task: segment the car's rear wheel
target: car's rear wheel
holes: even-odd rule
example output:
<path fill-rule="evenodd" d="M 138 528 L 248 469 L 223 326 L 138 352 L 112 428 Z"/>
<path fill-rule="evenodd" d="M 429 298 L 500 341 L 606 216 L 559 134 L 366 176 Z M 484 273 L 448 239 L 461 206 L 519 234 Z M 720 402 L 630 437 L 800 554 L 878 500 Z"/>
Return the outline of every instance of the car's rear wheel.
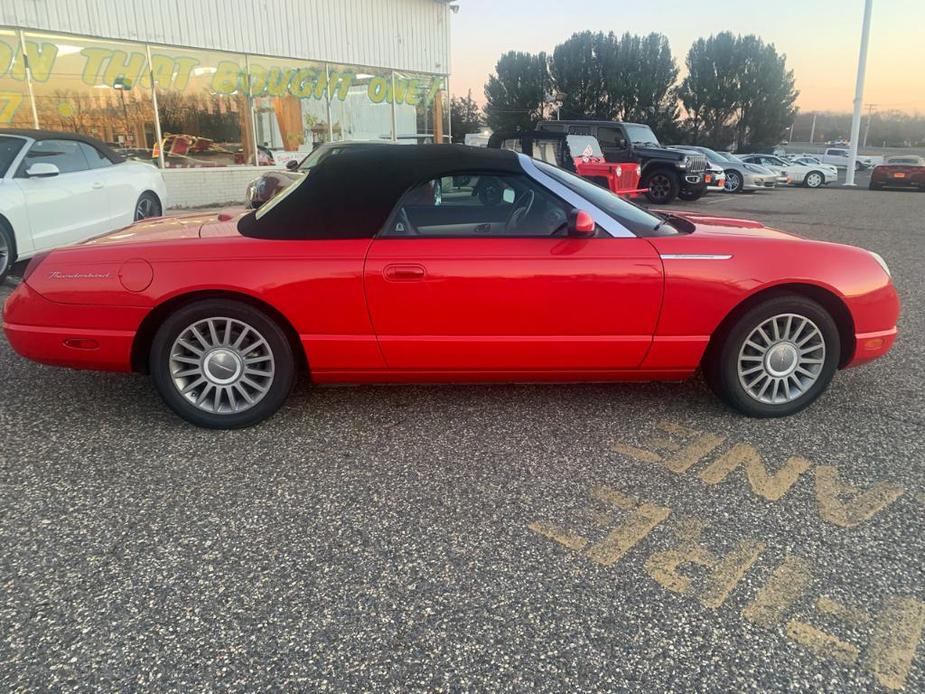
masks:
<path fill-rule="evenodd" d="M 225 429 L 246 427 L 262 421 L 277 411 L 291 391 L 295 378 L 294 356 L 289 341 L 280 326 L 266 314 L 246 304 L 224 299 L 210 299 L 185 306 L 169 317 L 159 328 L 151 346 L 150 369 L 156 388 L 168 406 L 187 421 L 202 427 Z"/>
<path fill-rule="evenodd" d="M 654 204 L 667 204 L 673 201 L 678 195 L 680 187 L 678 176 L 671 171 L 658 170 L 646 176 L 641 186 L 647 189 L 646 195 L 649 201 Z"/>
<path fill-rule="evenodd" d="M 785 295 L 769 299 L 745 312 L 725 333 L 716 335 L 704 360 L 704 372 L 707 382 L 721 399 L 736 410 L 753 417 L 777 417 L 791 415 L 807 407 L 826 390 L 837 368 L 840 356 L 840 341 L 837 326 L 828 312 L 815 301 L 796 295 Z"/>
<path fill-rule="evenodd" d="M 876 191 L 882 190 L 882 185 L 873 181 L 870 181 L 869 186 L 869 190 Z"/>
<path fill-rule="evenodd" d="M 16 260 L 15 244 L 12 231 L 4 222 L 0 221 L 0 283 L 5 279 Z"/>
<path fill-rule="evenodd" d="M 811 171 L 804 177 L 804 185 L 809 188 L 817 188 L 823 185 L 825 179 L 823 174 L 817 171 Z"/>
<path fill-rule="evenodd" d="M 150 191 L 146 191 L 141 195 L 136 203 L 134 214 L 134 221 L 138 221 L 150 217 L 157 217 L 162 215 L 162 207 L 157 195 Z"/>
<path fill-rule="evenodd" d="M 726 173 L 725 191 L 731 193 L 736 193 L 741 192 L 743 185 L 743 179 L 741 174 L 734 170 L 728 170 Z"/>

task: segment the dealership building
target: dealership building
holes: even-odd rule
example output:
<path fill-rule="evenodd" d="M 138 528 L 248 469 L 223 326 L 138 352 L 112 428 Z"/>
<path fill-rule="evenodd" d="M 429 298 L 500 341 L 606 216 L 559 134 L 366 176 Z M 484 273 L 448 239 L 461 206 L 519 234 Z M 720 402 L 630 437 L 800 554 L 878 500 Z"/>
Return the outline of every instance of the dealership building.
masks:
<path fill-rule="evenodd" d="M 259 171 L 305 155 L 320 143 L 343 140 L 444 141 L 449 137 L 448 98 L 450 15 L 454 7 L 446 0 L 83 0 L 4 0 L 0 5 L 0 128 L 37 128 L 93 135 L 124 154 L 162 168 L 172 206 L 240 202 L 246 183 Z"/>

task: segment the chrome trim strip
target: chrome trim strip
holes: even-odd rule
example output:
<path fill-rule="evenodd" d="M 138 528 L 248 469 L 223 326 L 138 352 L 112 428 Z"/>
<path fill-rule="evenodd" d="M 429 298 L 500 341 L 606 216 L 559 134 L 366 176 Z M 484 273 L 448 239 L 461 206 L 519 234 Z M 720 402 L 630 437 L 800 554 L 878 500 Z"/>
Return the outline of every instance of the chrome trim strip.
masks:
<path fill-rule="evenodd" d="M 633 233 L 608 214 L 580 195 L 541 171 L 533 162 L 531 158 L 519 152 L 517 155 L 524 172 L 531 178 L 575 207 L 586 211 L 591 215 L 595 222 L 613 237 L 637 237 Z"/>
<path fill-rule="evenodd" d="M 664 260 L 728 260 L 734 257 L 730 254 L 660 254 L 660 258 Z"/>

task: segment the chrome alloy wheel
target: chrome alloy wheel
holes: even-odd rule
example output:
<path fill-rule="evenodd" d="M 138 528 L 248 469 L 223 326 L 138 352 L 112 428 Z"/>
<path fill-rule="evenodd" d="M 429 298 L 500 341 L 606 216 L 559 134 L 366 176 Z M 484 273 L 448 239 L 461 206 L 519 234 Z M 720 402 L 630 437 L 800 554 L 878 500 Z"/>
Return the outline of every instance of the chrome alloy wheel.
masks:
<path fill-rule="evenodd" d="M 748 336 L 739 352 L 737 364 L 738 377 L 741 385 L 749 396 L 762 403 L 776 405 L 792 402 L 808 391 L 818 379 L 825 363 L 826 349 L 824 337 L 815 323 L 801 315 L 787 313 L 774 316 L 762 322 Z"/>
<path fill-rule="evenodd" d="M 11 248 L 10 248 L 4 233 L 0 232 L 0 279 L 2 279 L 9 268 L 11 257 Z"/>
<path fill-rule="evenodd" d="M 172 380 L 180 395 L 199 409 L 216 414 L 234 414 L 249 410 L 265 397 L 273 383 L 275 372 L 274 357 L 267 340 L 253 327 L 237 319 L 216 317 L 197 321 L 183 330 L 173 343 L 169 358 L 169 369 Z"/>
<path fill-rule="evenodd" d="M 137 202 L 134 214 L 134 221 L 139 221 L 150 217 L 155 216 L 156 206 L 155 201 L 151 198 L 147 196 L 142 196 Z"/>
<path fill-rule="evenodd" d="M 811 188 L 816 188 L 822 185 L 824 180 L 822 175 L 816 172 L 812 172 L 806 176 L 806 185 Z"/>

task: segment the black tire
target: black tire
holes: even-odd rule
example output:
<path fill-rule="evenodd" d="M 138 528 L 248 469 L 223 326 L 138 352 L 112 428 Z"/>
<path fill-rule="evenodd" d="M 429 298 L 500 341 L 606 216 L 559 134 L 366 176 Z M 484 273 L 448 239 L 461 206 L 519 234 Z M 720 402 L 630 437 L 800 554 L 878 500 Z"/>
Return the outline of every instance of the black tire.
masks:
<path fill-rule="evenodd" d="M 882 185 L 878 184 L 873 181 L 872 180 L 869 184 L 869 190 L 874 191 L 878 191 L 882 190 Z"/>
<path fill-rule="evenodd" d="M 240 302 L 223 299 L 207 299 L 183 307 L 168 317 L 158 329 L 151 346 L 149 361 L 151 376 L 157 391 L 168 406 L 182 418 L 197 426 L 216 429 L 236 429 L 253 425 L 269 417 L 279 409 L 291 391 L 295 381 L 296 371 L 292 348 L 282 328 L 262 311 Z M 265 380 L 266 390 L 249 408 L 238 412 L 207 411 L 182 395 L 171 371 L 171 353 L 179 336 L 191 326 L 209 318 L 243 323 L 266 341 L 266 350 L 272 358 L 273 375 Z M 194 398 L 203 393 L 195 389 L 189 394 Z M 231 407 L 231 399 L 226 395 L 226 407 Z M 237 389 L 235 400 L 243 400 Z M 212 395 L 220 389 L 212 385 Z M 205 381 L 202 387 L 207 388 L 211 382 Z M 203 360 L 210 353 L 204 349 Z M 205 369 L 203 361 L 199 368 Z"/>
<path fill-rule="evenodd" d="M 806 174 L 803 181 L 803 186 L 814 189 L 821 187 L 825 181 L 824 173 L 814 170 Z"/>
<path fill-rule="evenodd" d="M 705 186 L 698 189 L 681 189 L 678 194 L 679 200 L 690 202 L 698 200 L 705 196 L 708 191 Z"/>
<path fill-rule="evenodd" d="M 703 362 L 703 369 L 706 381 L 721 400 L 734 409 L 748 416 L 762 418 L 789 416 L 806 408 L 826 390 L 838 366 L 841 346 L 838 329 L 831 315 L 817 302 L 798 295 L 780 295 L 768 299 L 748 310 L 732 324 L 714 336 Z M 746 341 L 757 328 L 770 319 L 785 314 L 805 318 L 815 324 L 824 346 L 824 358 L 814 381 L 800 394 L 785 402 L 769 403 L 760 401 L 748 391 L 739 376 L 739 361 Z M 791 386 L 787 376 L 788 386 L 788 393 Z M 747 356 L 742 359 L 756 359 Z M 751 378 L 752 374 L 742 378 Z"/>
<path fill-rule="evenodd" d="M 161 216 L 163 212 L 161 203 L 157 195 L 149 190 L 140 195 L 133 214 L 133 218 L 135 222 L 148 218 Z"/>
<path fill-rule="evenodd" d="M 725 192 L 732 193 L 741 193 L 744 183 L 742 175 L 738 172 L 730 169 L 726 171 L 726 179 Z"/>
<path fill-rule="evenodd" d="M 0 284 L 4 281 L 15 263 L 17 259 L 17 255 L 15 243 L 15 238 L 12 231 L 6 223 L 0 220 Z"/>
<path fill-rule="evenodd" d="M 680 189 L 680 184 L 678 175 L 674 172 L 662 169 L 658 169 L 646 175 L 643 180 L 642 187 L 647 189 L 646 196 L 651 203 L 659 205 L 669 204 L 677 197 Z"/>

